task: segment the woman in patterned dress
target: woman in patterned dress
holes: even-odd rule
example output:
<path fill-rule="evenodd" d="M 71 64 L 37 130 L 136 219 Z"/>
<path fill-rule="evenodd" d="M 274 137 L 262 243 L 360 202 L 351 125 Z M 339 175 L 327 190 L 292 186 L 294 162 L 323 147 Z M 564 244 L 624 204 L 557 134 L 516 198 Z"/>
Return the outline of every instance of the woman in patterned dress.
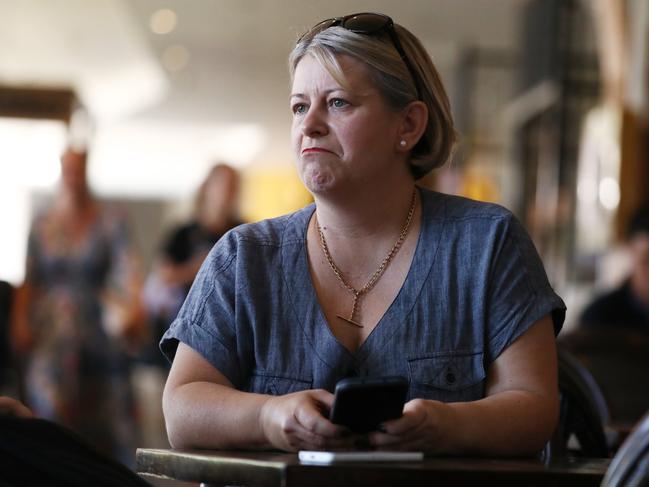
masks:
<path fill-rule="evenodd" d="M 89 191 L 86 175 L 86 153 L 69 149 L 61 156 L 61 187 L 54 200 L 33 222 L 28 245 L 26 278 L 17 301 L 15 342 L 25 361 L 25 400 L 38 416 L 59 422 L 76 430 L 99 448 L 131 464 L 135 442 L 134 405 L 129 380 L 129 349 L 137 340 L 142 325 L 138 302 L 140 284 L 138 263 L 133 253 L 125 220 L 119 213 L 102 208 Z"/>

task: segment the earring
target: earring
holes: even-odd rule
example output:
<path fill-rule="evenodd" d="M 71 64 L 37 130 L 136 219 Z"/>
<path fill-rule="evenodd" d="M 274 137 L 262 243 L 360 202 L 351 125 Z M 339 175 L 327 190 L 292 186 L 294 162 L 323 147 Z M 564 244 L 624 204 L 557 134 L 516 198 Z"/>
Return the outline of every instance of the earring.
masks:
<path fill-rule="evenodd" d="M 407 143 L 406 140 L 401 140 L 399 143 L 401 147 L 405 147 Z"/>

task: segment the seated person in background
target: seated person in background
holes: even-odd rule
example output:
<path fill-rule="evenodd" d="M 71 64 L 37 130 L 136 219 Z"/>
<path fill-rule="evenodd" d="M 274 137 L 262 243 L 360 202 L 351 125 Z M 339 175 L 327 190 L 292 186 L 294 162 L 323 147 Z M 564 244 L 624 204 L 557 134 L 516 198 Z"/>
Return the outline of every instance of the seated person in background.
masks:
<path fill-rule="evenodd" d="M 239 175 L 235 169 L 228 165 L 221 163 L 213 166 L 199 189 L 195 204 L 195 215 L 192 220 L 175 228 L 163 242 L 159 256 L 145 285 L 144 296 L 145 305 L 154 330 L 153 334 L 157 343 L 176 316 L 184 300 L 203 261 L 213 246 L 227 231 L 241 223 L 238 216 Z M 160 353 L 156 350 L 154 355 L 159 361 Z"/>
<path fill-rule="evenodd" d="M 631 259 L 631 274 L 620 287 L 599 297 L 584 309 L 580 319 L 580 324 L 585 327 L 625 328 L 630 329 L 649 331 L 649 206 L 644 206 L 635 212 L 629 223 L 627 230 L 627 246 Z"/>
<path fill-rule="evenodd" d="M 450 158 L 455 135 L 448 99 L 433 63 L 417 37 L 382 14 L 358 14 L 321 22 L 301 37 L 290 56 L 291 80 L 292 141 L 299 175 L 316 202 L 290 215 L 239 227 L 225 235 L 206 259 L 182 309 L 160 344 L 173 362 L 162 399 L 170 442 L 176 448 L 279 449 L 283 450 L 367 448 L 453 454 L 520 455 L 537 453 L 551 436 L 558 417 L 558 396 L 555 336 L 562 324 L 566 306 L 552 290 L 531 240 L 513 215 L 502 207 L 418 188 L 415 181 Z M 361 437 L 328 420 L 335 384 L 347 376 L 393 376 L 409 377 L 409 399 L 400 418 L 385 422 L 379 430 Z"/>

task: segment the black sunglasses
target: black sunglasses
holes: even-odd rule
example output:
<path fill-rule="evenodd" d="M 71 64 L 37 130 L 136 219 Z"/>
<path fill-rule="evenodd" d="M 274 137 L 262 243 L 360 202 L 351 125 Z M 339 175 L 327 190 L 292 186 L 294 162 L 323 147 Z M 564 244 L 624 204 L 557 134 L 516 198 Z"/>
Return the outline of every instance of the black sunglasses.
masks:
<path fill-rule="evenodd" d="M 388 16 L 376 13 L 357 13 L 341 17 L 333 18 L 321 21 L 300 37 L 298 41 L 298 44 L 306 38 L 311 38 L 330 27 L 339 26 L 358 34 L 371 35 L 376 35 L 383 32 L 387 32 L 395 48 L 409 71 L 415 85 L 418 99 L 421 100 L 421 93 L 418 74 L 406 54 L 395 30 L 393 20 Z"/>

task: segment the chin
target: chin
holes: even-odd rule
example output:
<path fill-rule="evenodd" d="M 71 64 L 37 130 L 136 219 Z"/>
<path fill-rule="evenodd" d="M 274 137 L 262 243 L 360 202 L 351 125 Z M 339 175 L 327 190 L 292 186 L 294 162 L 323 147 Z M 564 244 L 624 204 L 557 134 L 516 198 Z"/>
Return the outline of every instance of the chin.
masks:
<path fill-rule="evenodd" d="M 328 181 L 322 180 L 306 180 L 305 185 L 308 191 L 315 195 L 316 194 L 324 194 L 328 192 L 334 188 Z"/>
<path fill-rule="evenodd" d="M 335 179 L 331 173 L 327 171 L 318 171 L 308 170 L 302 175 L 302 180 L 307 189 L 312 193 L 315 194 L 327 192 L 335 187 Z"/>

